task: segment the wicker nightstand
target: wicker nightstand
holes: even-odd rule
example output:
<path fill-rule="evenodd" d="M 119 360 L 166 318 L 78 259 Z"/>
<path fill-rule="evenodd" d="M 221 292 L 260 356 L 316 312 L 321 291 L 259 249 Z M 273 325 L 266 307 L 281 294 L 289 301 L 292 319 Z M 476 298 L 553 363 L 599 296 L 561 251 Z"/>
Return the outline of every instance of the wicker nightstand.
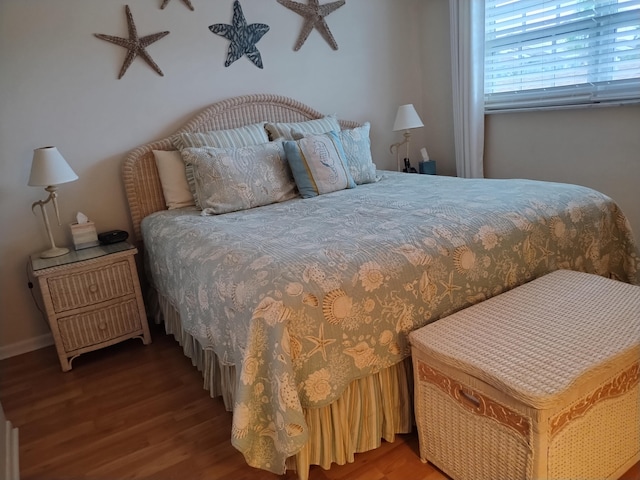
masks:
<path fill-rule="evenodd" d="M 150 335 L 134 257 L 138 249 L 125 242 L 73 251 L 63 256 L 45 259 L 33 254 L 30 259 L 30 273 L 37 279 L 60 362 L 63 371 L 70 371 L 73 359 L 81 354 L 111 345 L 130 338 L 141 338 L 145 345 L 151 343 Z"/>

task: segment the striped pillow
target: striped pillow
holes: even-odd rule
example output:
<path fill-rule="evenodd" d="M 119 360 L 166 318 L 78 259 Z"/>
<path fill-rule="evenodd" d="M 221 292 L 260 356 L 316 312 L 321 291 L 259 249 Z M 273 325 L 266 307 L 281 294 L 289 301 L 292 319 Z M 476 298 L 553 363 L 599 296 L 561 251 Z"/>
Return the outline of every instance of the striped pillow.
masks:
<path fill-rule="evenodd" d="M 175 147 L 179 150 L 190 147 L 197 148 L 204 147 L 227 148 L 235 148 L 256 145 L 269 142 L 269 140 L 265 126 L 266 121 L 233 129 L 202 132 L 198 132 L 180 133 L 173 136 L 171 140 Z"/>
<path fill-rule="evenodd" d="M 274 123 L 266 122 L 265 127 L 271 140 L 281 139 L 282 140 L 295 140 L 292 134 L 293 130 L 306 134 L 321 134 L 333 131 L 338 132 L 341 128 L 337 119 L 333 114 L 325 117 L 318 119 L 301 122 L 287 123 Z"/>

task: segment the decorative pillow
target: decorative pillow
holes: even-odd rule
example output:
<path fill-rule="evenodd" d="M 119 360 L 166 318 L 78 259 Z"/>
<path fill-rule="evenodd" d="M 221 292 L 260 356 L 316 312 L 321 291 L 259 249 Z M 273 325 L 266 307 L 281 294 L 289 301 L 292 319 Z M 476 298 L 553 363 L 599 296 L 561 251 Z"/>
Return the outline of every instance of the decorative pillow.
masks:
<path fill-rule="evenodd" d="M 235 148 L 214 148 L 210 147 L 186 148 L 181 151 L 183 162 L 192 164 L 197 195 L 197 207 L 218 214 L 232 212 L 289 200 L 297 196 L 296 187 L 286 160 L 282 142 L 271 142 L 265 144 Z"/>
<path fill-rule="evenodd" d="M 357 185 L 377 182 L 376 167 L 372 160 L 370 139 L 369 135 L 370 129 L 370 123 L 366 122 L 362 126 L 348 130 L 342 130 L 337 133 L 342 143 L 351 175 Z M 299 139 L 308 134 L 305 134 L 296 130 L 292 130 L 292 135 L 295 139 Z"/>
<path fill-rule="evenodd" d="M 190 147 L 205 147 L 228 148 L 234 148 L 265 143 L 269 141 L 267 133 L 265 129 L 265 122 L 262 122 L 233 129 L 202 132 L 183 133 L 174 135 L 171 140 L 175 147 L 179 150 Z"/>
<path fill-rule="evenodd" d="M 289 164 L 299 191 L 303 198 L 308 198 L 348 188 L 356 188 L 355 183 L 349 172 L 344 149 L 336 132 L 332 131 L 324 134 L 306 136 L 298 140 L 284 142 L 284 147 Z"/>
<path fill-rule="evenodd" d="M 305 134 L 320 134 L 332 131 L 340 131 L 340 126 L 337 119 L 333 114 L 325 117 L 318 119 L 301 122 L 289 123 L 266 123 L 265 127 L 269 134 L 271 140 L 281 139 L 284 140 L 294 140 L 292 133 L 292 129 Z"/>
<path fill-rule="evenodd" d="M 189 188 L 186 177 L 185 170 L 185 165 L 179 151 L 170 151 L 152 150 L 158 171 L 166 205 L 168 209 L 177 209 L 196 205 L 195 204 L 194 198 Z"/>
<path fill-rule="evenodd" d="M 170 139 L 177 149 L 182 151 L 184 148 L 197 147 L 235 148 L 266 143 L 269 141 L 267 133 L 265 129 L 265 122 L 261 122 L 240 127 L 234 129 L 218 130 L 203 132 L 196 132 L 176 134 Z M 191 164 L 186 163 L 185 172 L 190 191 L 195 200 L 196 205 L 198 205 L 197 193 L 193 176 L 193 168 Z"/>

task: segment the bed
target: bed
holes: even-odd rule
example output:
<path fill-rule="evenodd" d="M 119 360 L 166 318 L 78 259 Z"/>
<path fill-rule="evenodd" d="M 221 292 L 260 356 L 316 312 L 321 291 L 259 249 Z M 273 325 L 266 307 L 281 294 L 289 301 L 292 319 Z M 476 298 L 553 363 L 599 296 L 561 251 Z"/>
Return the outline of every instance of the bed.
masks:
<path fill-rule="evenodd" d="M 296 194 L 281 201 L 219 214 L 192 206 L 168 209 L 154 154 L 176 150 L 176 136 L 197 132 L 230 131 L 260 122 L 299 123 L 326 118 L 319 112 L 291 98 L 266 94 L 238 97 L 216 103 L 199 112 L 174 135 L 135 149 L 125 159 L 122 171 L 135 237 L 144 253 L 149 306 L 204 375 L 204 386 L 214 396 L 222 396 L 228 410 L 234 411 L 231 441 L 251 466 L 280 474 L 295 468 L 300 479 L 308 478 L 309 466 L 352 463 L 355 453 L 372 449 L 412 429 L 412 377 L 407 336 L 410 331 L 559 268 L 584 271 L 640 285 L 640 257 L 626 217 L 609 197 L 585 187 L 540 181 L 471 179 L 377 171 L 375 180 L 304 199 Z M 363 127 L 356 122 L 336 120 L 344 133 Z"/>

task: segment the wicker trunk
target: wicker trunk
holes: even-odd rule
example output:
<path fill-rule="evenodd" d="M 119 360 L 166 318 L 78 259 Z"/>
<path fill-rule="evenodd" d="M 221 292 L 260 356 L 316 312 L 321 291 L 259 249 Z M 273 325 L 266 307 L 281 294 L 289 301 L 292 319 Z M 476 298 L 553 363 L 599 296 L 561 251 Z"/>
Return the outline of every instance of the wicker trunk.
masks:
<path fill-rule="evenodd" d="M 594 275 L 568 271 L 557 271 L 426 326 L 410 334 L 415 380 L 415 407 L 421 458 L 434 464 L 456 480 L 499 479 L 594 479 L 617 478 L 640 459 L 640 398 L 638 385 L 640 353 L 640 288 Z"/>

